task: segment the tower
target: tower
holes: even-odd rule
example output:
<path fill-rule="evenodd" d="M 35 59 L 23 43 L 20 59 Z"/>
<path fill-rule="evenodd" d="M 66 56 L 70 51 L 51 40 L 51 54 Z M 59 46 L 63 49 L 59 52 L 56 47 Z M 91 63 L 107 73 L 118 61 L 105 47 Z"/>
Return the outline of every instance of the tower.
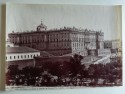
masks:
<path fill-rule="evenodd" d="M 45 31 L 47 28 L 47 26 L 43 24 L 43 23 L 41 19 L 41 23 L 38 27 L 37 25 L 36 31 Z"/>

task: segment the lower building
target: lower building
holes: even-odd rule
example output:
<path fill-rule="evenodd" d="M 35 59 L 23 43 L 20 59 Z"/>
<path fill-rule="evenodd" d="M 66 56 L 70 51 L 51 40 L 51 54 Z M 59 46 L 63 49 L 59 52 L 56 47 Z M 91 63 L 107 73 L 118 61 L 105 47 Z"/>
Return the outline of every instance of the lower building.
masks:
<path fill-rule="evenodd" d="M 104 48 L 107 49 L 116 49 L 121 48 L 122 45 L 120 40 L 106 40 L 108 41 L 104 41 Z"/>
<path fill-rule="evenodd" d="M 37 50 L 27 47 L 7 47 L 6 50 L 6 56 L 7 68 L 11 65 L 18 65 L 18 68 L 21 69 L 24 67 L 29 66 L 34 66 L 34 57 L 40 56 L 40 52 L 41 51 Z"/>
<path fill-rule="evenodd" d="M 98 49 L 98 56 L 104 56 L 111 55 L 111 49 Z"/>

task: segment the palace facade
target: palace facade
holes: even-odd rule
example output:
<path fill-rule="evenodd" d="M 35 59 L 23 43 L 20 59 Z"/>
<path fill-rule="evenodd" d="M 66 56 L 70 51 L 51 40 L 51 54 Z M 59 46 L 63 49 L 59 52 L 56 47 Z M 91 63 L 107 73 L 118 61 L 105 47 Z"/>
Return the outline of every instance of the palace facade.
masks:
<path fill-rule="evenodd" d="M 15 32 L 9 33 L 8 38 L 9 36 L 9 41 L 15 45 L 21 46 L 25 46 L 36 49 L 42 51 L 47 51 L 47 52 L 56 56 L 58 56 L 66 54 L 79 52 L 83 51 L 85 53 L 82 55 L 87 56 L 89 54 L 93 55 L 97 54 L 97 50 L 99 49 L 103 49 L 104 33 L 100 31 L 95 31 L 84 29 L 78 29 L 74 27 L 73 28 L 67 27 L 62 28 L 58 29 L 47 30 L 47 26 L 45 26 L 41 21 L 41 23 L 38 27 L 37 25 L 36 31 L 24 32 Z"/>

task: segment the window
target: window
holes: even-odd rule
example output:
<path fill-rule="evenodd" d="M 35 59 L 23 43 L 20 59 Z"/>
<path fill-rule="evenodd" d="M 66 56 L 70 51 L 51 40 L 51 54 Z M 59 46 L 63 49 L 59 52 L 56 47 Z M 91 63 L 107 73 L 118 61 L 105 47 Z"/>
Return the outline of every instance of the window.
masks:
<path fill-rule="evenodd" d="M 65 43 L 67 41 L 66 37 L 65 39 Z"/>
<path fill-rule="evenodd" d="M 18 58 L 19 60 L 19 55 Z"/>
<path fill-rule="evenodd" d="M 29 59 L 29 54 L 28 57 Z"/>
<path fill-rule="evenodd" d="M 23 58 L 22 54 L 21 57 L 22 58 Z"/>
<path fill-rule="evenodd" d="M 12 59 L 11 55 L 10 58 L 11 59 Z"/>
<path fill-rule="evenodd" d="M 26 54 L 25 57 L 26 59 Z"/>
<path fill-rule="evenodd" d="M 15 55 L 14 58 L 15 60 Z"/>
<path fill-rule="evenodd" d="M 34 56 L 35 58 L 35 53 Z"/>
<path fill-rule="evenodd" d="M 6 59 L 7 61 L 7 57 L 6 55 Z"/>

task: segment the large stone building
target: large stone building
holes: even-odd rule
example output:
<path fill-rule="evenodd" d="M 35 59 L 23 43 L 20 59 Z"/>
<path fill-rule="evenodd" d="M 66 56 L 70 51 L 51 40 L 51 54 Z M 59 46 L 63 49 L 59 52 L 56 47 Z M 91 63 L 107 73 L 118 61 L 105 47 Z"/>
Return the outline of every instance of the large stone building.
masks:
<path fill-rule="evenodd" d="M 104 33 L 100 31 L 93 31 L 85 29 L 78 29 L 74 27 L 73 28 L 67 27 L 61 28 L 59 29 L 47 30 L 47 26 L 45 26 L 41 21 L 41 23 L 38 27 L 37 25 L 36 31 L 24 32 L 13 32 L 8 35 L 9 39 L 9 41 L 15 45 L 24 46 L 30 47 L 41 51 L 46 51 L 50 53 L 51 54 L 58 56 L 70 53 L 74 53 L 83 51 L 86 53 L 82 54 L 85 56 L 89 54 L 97 54 L 97 49 L 103 49 L 103 41 Z M 87 54 L 86 52 L 87 50 Z"/>

